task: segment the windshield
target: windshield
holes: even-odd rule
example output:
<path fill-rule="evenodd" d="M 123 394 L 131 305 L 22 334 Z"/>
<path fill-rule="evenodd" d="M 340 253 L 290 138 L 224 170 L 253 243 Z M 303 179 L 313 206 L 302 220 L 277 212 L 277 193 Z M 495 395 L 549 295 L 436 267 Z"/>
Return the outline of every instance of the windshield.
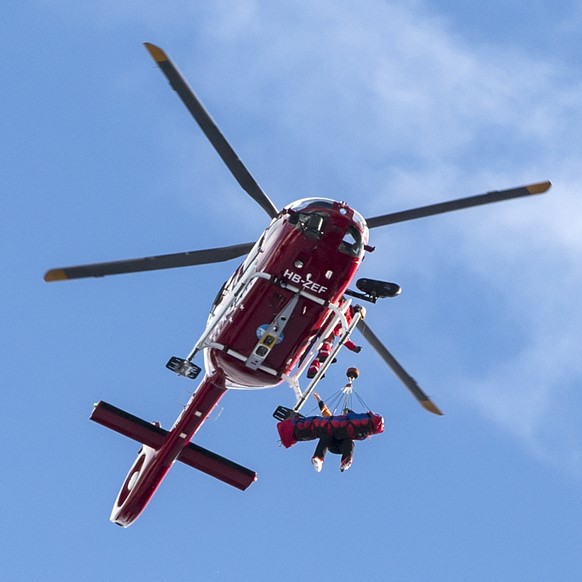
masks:
<path fill-rule="evenodd" d="M 335 201 L 324 199 L 304 199 L 293 203 L 288 208 L 291 212 L 290 223 L 298 226 L 308 238 L 320 238 L 324 231 L 325 224 L 330 215 Z"/>
<path fill-rule="evenodd" d="M 306 198 L 308 199 L 302 199 L 294 202 L 290 205 L 288 207 L 289 210 L 296 212 L 308 213 L 316 210 L 327 209 L 332 209 L 334 205 L 334 200 L 329 199 Z"/>
<path fill-rule="evenodd" d="M 338 251 L 353 257 L 362 257 L 367 243 L 368 231 L 365 219 L 357 212 L 344 203 L 324 198 L 308 198 L 296 201 L 287 207 L 290 215 L 289 223 L 295 225 L 302 230 L 305 235 L 310 238 L 321 238 L 329 226 L 342 237 L 338 247 Z"/>

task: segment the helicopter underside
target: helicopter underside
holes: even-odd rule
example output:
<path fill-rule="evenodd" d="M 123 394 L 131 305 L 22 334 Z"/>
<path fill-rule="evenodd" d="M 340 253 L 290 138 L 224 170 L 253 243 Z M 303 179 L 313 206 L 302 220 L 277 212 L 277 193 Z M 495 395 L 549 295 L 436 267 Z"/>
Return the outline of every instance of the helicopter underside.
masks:
<path fill-rule="evenodd" d="M 245 322 L 244 329 L 256 329 L 255 337 L 237 345 L 237 349 L 217 340 L 222 336 L 216 332 L 222 322 L 216 321 L 206 330 L 194 351 L 204 350 L 206 373 L 211 374 L 220 369 L 225 376 L 226 386 L 231 389 L 261 389 L 275 387 L 285 382 L 294 390 L 299 408 L 314 389 L 357 325 L 366 314 L 362 307 L 351 308 L 351 300 L 342 300 L 339 305 L 332 304 L 303 289 L 282 281 L 273 281 L 270 275 L 256 272 L 247 285 L 255 278 L 263 279 L 264 286 L 253 286 L 254 301 L 258 304 L 265 303 L 269 294 L 284 289 L 288 294 L 288 300 L 270 321 L 265 322 L 264 313 L 255 312 L 253 316 L 254 323 Z M 324 340 L 331 336 L 337 337 L 337 341 L 328 357 L 321 362 L 321 368 L 303 392 L 300 386 L 300 378 L 309 364 L 318 352 Z M 311 326 L 313 331 L 307 339 L 295 330 L 300 318 L 301 332 L 304 328 L 307 303 L 312 305 Z M 225 312 L 236 310 L 237 300 L 235 294 L 226 301 Z M 229 328 L 231 332 L 234 324 L 230 322 Z"/>

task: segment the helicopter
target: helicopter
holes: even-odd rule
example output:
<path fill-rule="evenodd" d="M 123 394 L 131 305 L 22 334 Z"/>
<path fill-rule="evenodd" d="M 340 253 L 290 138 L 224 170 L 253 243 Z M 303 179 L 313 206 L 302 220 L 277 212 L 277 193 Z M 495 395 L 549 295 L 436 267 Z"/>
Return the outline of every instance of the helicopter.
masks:
<path fill-rule="evenodd" d="M 295 402 L 292 407 L 279 406 L 273 415 L 280 422 L 298 414 L 356 328 L 423 407 L 433 414 L 442 415 L 441 411 L 387 349 L 365 320 L 366 308 L 353 300 L 372 303 L 399 295 L 401 289 L 396 283 L 366 278 L 355 279 L 356 291 L 350 287 L 366 254 L 375 251 L 368 241 L 370 229 L 495 202 L 544 193 L 552 186 L 546 181 L 367 218 L 345 202 L 324 198 L 308 198 L 295 201 L 279 210 L 262 189 L 238 156 L 176 66 L 161 48 L 151 43 L 143 43 L 149 53 L 240 186 L 269 215 L 270 223 L 256 242 L 173 254 L 52 269 L 43 278 L 48 282 L 148 271 L 223 262 L 246 257 L 220 289 L 211 307 L 206 327 L 186 357 L 171 356 L 166 366 L 170 371 L 195 381 L 203 368 L 193 361 L 201 355 L 205 374 L 170 430 L 132 415 L 104 401 L 96 402 L 90 419 L 141 443 L 141 447 L 114 503 L 110 520 L 121 527 L 128 527 L 140 516 L 174 462 L 180 461 L 241 490 L 248 488 L 258 478 L 255 472 L 190 441 L 223 396 L 231 389 L 268 388 L 286 383 L 292 390 Z M 313 374 L 306 373 L 311 362 L 317 359 L 325 342 L 331 346 Z"/>

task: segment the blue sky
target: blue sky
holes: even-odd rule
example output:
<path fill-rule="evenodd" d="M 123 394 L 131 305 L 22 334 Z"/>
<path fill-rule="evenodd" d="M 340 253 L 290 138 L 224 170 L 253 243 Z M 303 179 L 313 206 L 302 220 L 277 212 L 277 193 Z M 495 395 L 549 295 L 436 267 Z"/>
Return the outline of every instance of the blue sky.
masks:
<path fill-rule="evenodd" d="M 582 123 L 581 9 L 578 2 L 487 3 L 402 1 L 228 1 L 217 3 L 60 0 L 12 3 L 2 18 L 3 64 L 0 218 L 2 383 L 1 578 L 14 581 L 178 579 L 232 581 L 246 580 L 347 579 L 363 575 L 383 580 L 580 580 L 582 481 L 581 379 L 582 202 L 579 194 Z M 401 297 L 370 307 L 368 319 L 376 332 L 446 414 L 439 419 L 421 409 L 370 349 L 342 359 L 320 392 L 334 394 L 348 365 L 360 367 L 359 394 L 387 420 L 385 434 L 357 446 L 354 467 L 342 475 L 333 456 L 319 475 L 310 467 L 311 443 L 281 450 L 271 414 L 277 405 L 291 403 L 290 390 L 228 394 L 198 435 L 196 442 L 258 471 L 260 480 L 243 494 L 186 467 L 175 466 L 142 517 L 127 531 L 108 523 L 112 503 L 139 446 L 88 421 L 92 403 L 101 399 L 169 427 L 194 386 L 163 368 L 169 355 L 185 355 L 200 334 L 213 295 L 237 263 L 49 285 L 41 277 L 51 267 L 182 251 L 256 240 L 268 222 L 259 207 L 242 193 L 140 44 L 145 40 L 161 45 L 178 64 L 257 180 L 278 206 L 309 195 L 344 199 L 368 216 L 547 179 L 555 184 L 547 195 L 375 230 L 371 242 L 379 249 L 365 261 L 361 275 L 396 281 L 404 288 Z"/>

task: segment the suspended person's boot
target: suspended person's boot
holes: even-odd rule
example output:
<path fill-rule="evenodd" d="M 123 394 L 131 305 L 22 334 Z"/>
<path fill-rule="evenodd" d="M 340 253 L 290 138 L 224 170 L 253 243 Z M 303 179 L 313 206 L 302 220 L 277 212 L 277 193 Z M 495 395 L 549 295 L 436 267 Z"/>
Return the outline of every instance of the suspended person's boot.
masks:
<path fill-rule="evenodd" d="M 362 350 L 362 346 L 357 345 L 350 339 L 348 339 L 344 344 L 345 347 L 349 350 L 353 352 L 358 353 Z"/>
<path fill-rule="evenodd" d="M 315 377 L 321 366 L 321 362 L 317 359 L 315 359 L 311 364 L 308 369 L 307 376 L 307 378 L 311 379 Z"/>
<path fill-rule="evenodd" d="M 342 472 L 346 471 L 351 467 L 353 460 L 354 459 L 350 456 L 351 457 L 342 457 L 342 458 L 340 466 L 340 471 Z"/>

